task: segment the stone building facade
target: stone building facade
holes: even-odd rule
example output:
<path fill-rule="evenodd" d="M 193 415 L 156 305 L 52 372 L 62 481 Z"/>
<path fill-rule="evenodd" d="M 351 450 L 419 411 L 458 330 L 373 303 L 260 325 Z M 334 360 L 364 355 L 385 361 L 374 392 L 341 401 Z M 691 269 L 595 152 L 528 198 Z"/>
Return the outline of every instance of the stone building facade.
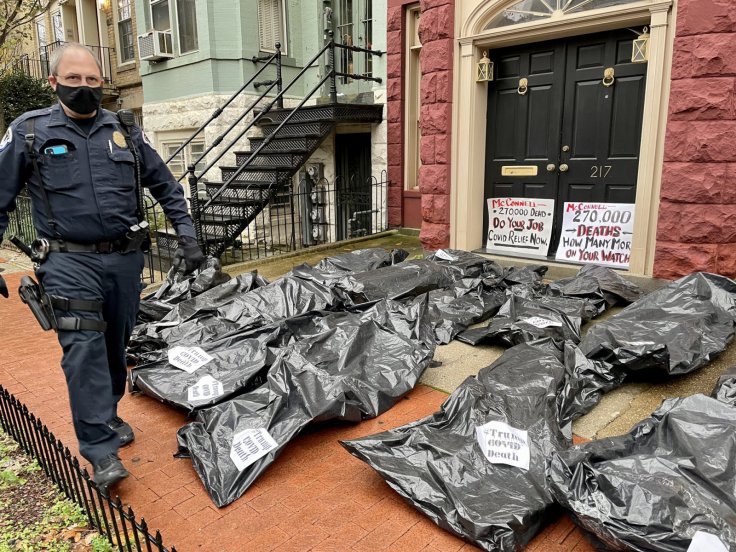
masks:
<path fill-rule="evenodd" d="M 453 0 L 424 0 L 419 4 L 421 14 L 418 31 L 421 43 L 420 62 L 422 74 L 419 93 L 419 113 L 421 138 L 418 145 L 421 165 L 418 169 L 418 190 L 420 195 L 421 237 L 423 244 L 430 249 L 445 247 L 449 244 L 450 206 L 450 177 L 451 157 L 453 64 L 454 46 L 454 4 Z M 391 226 L 403 226 L 403 202 L 411 200 L 411 192 L 405 194 L 405 161 L 404 156 L 407 100 L 404 80 L 407 34 L 406 7 L 417 4 L 415 0 L 389 0 L 387 31 L 388 56 L 387 69 L 388 128 L 389 158 L 389 178 L 392 185 L 388 200 Z"/>
<path fill-rule="evenodd" d="M 534 16 L 529 24 L 494 28 L 491 22 L 509 7 L 519 8 L 520 0 L 423 0 L 419 1 L 421 43 L 420 150 L 419 189 L 421 193 L 421 240 L 427 250 L 448 246 L 473 250 L 482 247 L 486 124 L 493 124 L 486 112 L 487 94 L 483 85 L 475 82 L 475 66 L 483 50 L 512 47 L 646 25 L 651 35 L 642 128 L 634 236 L 629 273 L 672 278 L 700 269 L 736 276 L 736 187 L 731 180 L 736 174 L 736 101 L 736 4 L 730 0 L 619 0 L 599 2 L 600 9 L 567 17 L 559 8 L 546 22 Z M 418 3 L 404 0 L 388 1 L 388 115 L 389 171 L 394 188 L 391 197 L 391 222 L 397 226 L 404 224 L 407 194 L 403 187 L 406 172 L 407 110 L 407 11 Z"/>
<path fill-rule="evenodd" d="M 654 276 L 672 278 L 692 271 L 705 270 L 736 277 L 736 4 L 730 0 L 679 0 L 677 8 L 677 28 L 672 66 L 672 80 L 658 228 Z"/>

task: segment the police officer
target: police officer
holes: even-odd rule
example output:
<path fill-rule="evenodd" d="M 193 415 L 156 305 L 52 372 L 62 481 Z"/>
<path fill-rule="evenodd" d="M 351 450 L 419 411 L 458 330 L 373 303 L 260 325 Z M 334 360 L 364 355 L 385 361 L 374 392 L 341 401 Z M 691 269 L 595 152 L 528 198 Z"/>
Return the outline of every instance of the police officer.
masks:
<path fill-rule="evenodd" d="M 141 182 L 160 203 L 181 240 L 174 260 L 190 272 L 203 261 L 182 190 L 141 130 L 133 126 L 128 130 L 113 113 L 100 108 L 103 81 L 100 64 L 89 48 L 68 42 L 52 52 L 49 81 L 60 102 L 50 108 L 29 112 L 14 120 L 0 143 L 0 242 L 8 224 L 8 212 L 15 208 L 15 199 L 25 182 L 29 185 L 37 234 L 48 242 L 48 254 L 36 273 L 54 310 L 59 341 L 63 349 L 62 367 L 66 378 L 74 426 L 81 454 L 93 465 L 95 482 L 104 489 L 129 475 L 117 455 L 119 447 L 134 440 L 132 428 L 117 416 L 117 405 L 126 388 L 126 348 L 138 310 L 144 257 L 141 249 L 130 251 L 130 233 L 141 218 L 135 176 L 137 155 Z M 7 289 L 0 275 L 0 292 L 7 297 Z"/>

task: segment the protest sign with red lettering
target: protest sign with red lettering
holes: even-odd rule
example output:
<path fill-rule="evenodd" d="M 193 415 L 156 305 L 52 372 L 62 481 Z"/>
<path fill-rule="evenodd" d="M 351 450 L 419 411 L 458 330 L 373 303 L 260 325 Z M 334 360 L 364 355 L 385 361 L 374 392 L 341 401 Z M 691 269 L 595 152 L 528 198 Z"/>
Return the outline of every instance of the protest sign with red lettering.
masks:
<path fill-rule="evenodd" d="M 618 268 L 629 268 L 634 219 L 634 204 L 569 202 L 564 204 L 563 222 L 559 244 L 556 255 L 557 260 L 589 264 L 603 265 Z"/>
<path fill-rule="evenodd" d="M 537 255 L 546 256 L 550 245 L 554 216 L 554 200 L 549 199 L 513 198 L 488 198 L 487 202 L 488 206 L 489 222 L 486 247 L 488 251 L 501 254 L 513 253 L 527 255 Z"/>

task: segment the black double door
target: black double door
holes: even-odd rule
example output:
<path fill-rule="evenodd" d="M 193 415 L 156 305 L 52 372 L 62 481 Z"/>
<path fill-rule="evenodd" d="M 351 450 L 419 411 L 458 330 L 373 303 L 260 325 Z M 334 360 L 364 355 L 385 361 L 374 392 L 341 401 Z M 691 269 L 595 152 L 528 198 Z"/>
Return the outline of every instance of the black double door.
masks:
<path fill-rule="evenodd" d="M 495 64 L 496 80 L 490 83 L 488 96 L 485 180 L 485 197 L 516 197 L 554 199 L 556 216 L 549 256 L 553 256 L 558 244 L 564 202 L 635 203 L 647 64 L 631 64 L 632 42 L 636 36 L 631 30 L 619 30 L 494 51 L 489 55 Z M 488 230 L 488 211 L 484 201 L 484 231 Z"/>

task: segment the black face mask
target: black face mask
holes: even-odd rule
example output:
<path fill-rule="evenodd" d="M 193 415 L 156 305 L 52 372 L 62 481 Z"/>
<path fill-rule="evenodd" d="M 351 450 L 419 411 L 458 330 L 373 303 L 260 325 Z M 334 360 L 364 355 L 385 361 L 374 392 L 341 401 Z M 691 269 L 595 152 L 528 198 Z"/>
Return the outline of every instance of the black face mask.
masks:
<path fill-rule="evenodd" d="M 70 87 L 57 83 L 56 93 L 60 101 L 67 107 L 78 114 L 85 115 L 91 114 L 99 108 L 101 101 L 103 92 L 102 87 L 98 87 L 94 88 L 87 86 Z"/>

